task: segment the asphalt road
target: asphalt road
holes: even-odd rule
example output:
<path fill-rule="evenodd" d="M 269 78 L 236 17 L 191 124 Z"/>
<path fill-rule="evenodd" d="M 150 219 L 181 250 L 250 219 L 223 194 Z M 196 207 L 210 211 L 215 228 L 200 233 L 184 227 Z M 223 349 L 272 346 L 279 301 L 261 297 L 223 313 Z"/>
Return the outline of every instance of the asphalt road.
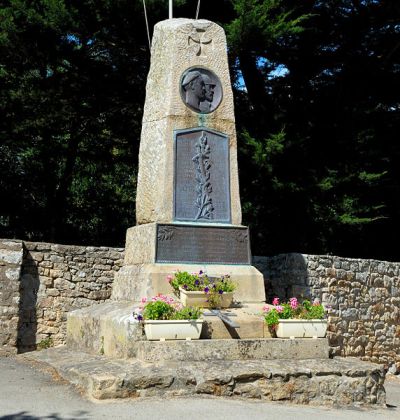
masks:
<path fill-rule="evenodd" d="M 0 358 L 0 420 L 30 420 L 45 419 L 64 420 L 77 419 L 81 420 L 88 419 L 136 419 L 141 420 L 172 419 L 176 420 L 183 419 L 187 420 L 208 419 L 218 420 L 227 419 L 276 419 L 280 420 L 293 419 L 350 419 L 354 420 L 385 419 L 400 419 L 400 378 L 391 376 L 386 383 L 388 397 L 387 401 L 391 408 L 363 410 L 347 409 L 342 410 L 292 405 L 285 403 L 276 403 L 213 398 L 167 399 L 116 400 L 103 402 L 90 401 L 83 397 L 70 385 L 53 380 L 51 376 L 38 371 L 31 366 L 11 358 Z"/>

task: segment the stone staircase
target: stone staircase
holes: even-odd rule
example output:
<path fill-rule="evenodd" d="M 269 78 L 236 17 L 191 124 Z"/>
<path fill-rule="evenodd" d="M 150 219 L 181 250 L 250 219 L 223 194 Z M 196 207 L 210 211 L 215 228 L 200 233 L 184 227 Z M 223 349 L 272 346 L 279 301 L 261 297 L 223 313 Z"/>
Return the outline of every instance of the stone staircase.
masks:
<path fill-rule="evenodd" d="M 167 397 L 205 395 L 227 397 L 253 398 L 272 401 L 284 401 L 303 404 L 353 407 L 375 405 L 385 405 L 385 391 L 383 386 L 385 375 L 383 367 L 353 358 L 329 358 L 329 348 L 327 339 L 278 339 L 267 336 L 257 305 L 245 305 L 241 308 L 232 308 L 225 311 L 239 326 L 236 331 L 240 338 L 232 338 L 229 328 L 218 317 L 206 316 L 203 338 L 198 340 L 147 341 L 140 325 L 132 318 L 132 303 L 115 301 L 71 312 L 68 317 L 67 346 L 21 355 L 19 357 L 51 372 L 75 385 L 89 397 L 99 399 L 143 397 Z"/>
<path fill-rule="evenodd" d="M 135 359 L 113 359 L 103 356 L 90 354 L 63 347 L 59 347 L 17 356 L 52 374 L 70 382 L 91 398 L 100 399 L 151 397 L 165 398 L 199 396 L 236 397 L 303 404 L 347 407 L 372 406 L 385 406 L 385 393 L 383 385 L 385 373 L 381 366 L 350 358 L 286 359 L 220 360 L 216 359 L 199 361 L 185 360 L 167 360 L 152 362 Z M 149 358 L 160 350 L 161 346 L 168 350 L 168 343 L 149 343 L 141 349 L 145 353 L 150 347 L 150 355 L 143 358 Z M 205 345 L 208 340 L 204 340 L 191 344 Z M 284 340 L 289 346 L 293 346 L 292 340 Z M 183 347 L 187 346 L 188 342 L 182 342 Z M 197 353 L 205 348 L 199 347 Z"/>

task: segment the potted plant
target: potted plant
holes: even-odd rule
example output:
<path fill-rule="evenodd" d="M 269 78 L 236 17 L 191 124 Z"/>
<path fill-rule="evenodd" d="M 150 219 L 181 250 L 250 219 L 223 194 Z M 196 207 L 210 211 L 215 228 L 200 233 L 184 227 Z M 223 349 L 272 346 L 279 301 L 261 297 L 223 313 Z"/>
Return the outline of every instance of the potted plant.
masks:
<path fill-rule="evenodd" d="M 209 277 L 202 270 L 198 273 L 190 273 L 183 271 L 178 271 L 173 275 L 167 276 L 167 280 L 174 290 L 175 295 L 179 297 L 181 302 L 185 306 L 200 307 L 223 308 L 231 306 L 233 301 L 233 293 L 236 287 L 228 274 L 218 277 Z"/>
<path fill-rule="evenodd" d="M 195 339 L 199 339 L 201 333 L 203 321 L 200 317 L 202 312 L 199 308 L 185 307 L 171 297 L 160 294 L 148 300 L 147 298 L 141 298 L 142 306 L 135 310 L 133 315 L 136 320 L 143 323 L 146 336 L 148 340 L 158 340 Z"/>
<path fill-rule="evenodd" d="M 305 300 L 300 304 L 295 297 L 291 298 L 288 302 L 280 304 L 279 298 L 275 297 L 272 303 L 273 306 L 266 306 L 263 308 L 265 320 L 270 330 L 276 333 L 277 338 L 289 338 L 293 337 L 302 338 L 312 338 L 316 337 L 321 338 L 325 337 L 327 328 L 327 320 L 325 319 L 326 311 L 322 304 L 316 299 L 312 304 L 309 300 Z"/>

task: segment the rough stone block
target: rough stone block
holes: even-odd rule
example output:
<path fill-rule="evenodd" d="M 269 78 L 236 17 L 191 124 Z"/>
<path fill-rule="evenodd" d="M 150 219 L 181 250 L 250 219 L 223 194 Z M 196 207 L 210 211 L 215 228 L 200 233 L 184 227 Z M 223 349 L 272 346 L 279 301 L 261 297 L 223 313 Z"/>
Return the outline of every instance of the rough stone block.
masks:
<path fill-rule="evenodd" d="M 67 344 L 69 348 L 86 351 L 95 354 L 102 354 L 113 357 L 134 357 L 136 353 L 135 342 L 144 338 L 142 334 L 142 328 L 140 324 L 134 320 L 132 315 L 134 307 L 132 303 L 128 302 L 110 302 L 70 312 L 67 319 Z"/>

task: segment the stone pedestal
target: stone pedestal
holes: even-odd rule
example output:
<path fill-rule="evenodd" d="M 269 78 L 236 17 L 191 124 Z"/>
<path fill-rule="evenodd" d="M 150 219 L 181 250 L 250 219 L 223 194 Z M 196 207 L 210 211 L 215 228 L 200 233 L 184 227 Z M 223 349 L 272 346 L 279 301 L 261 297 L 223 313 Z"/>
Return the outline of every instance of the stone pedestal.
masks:
<path fill-rule="evenodd" d="M 228 273 L 237 286 L 234 296 L 236 301 L 242 303 L 260 303 L 265 301 L 264 279 L 262 274 L 254 267 L 250 265 L 251 259 L 249 244 L 248 230 L 242 226 L 235 226 L 150 223 L 128 229 L 127 233 L 124 265 L 116 275 L 113 286 L 112 299 L 117 300 L 130 300 L 136 302 L 140 301 L 141 297 L 150 297 L 159 293 L 171 294 L 173 290 L 165 278 L 177 271 L 199 272 L 201 270 L 211 277 L 217 277 Z M 164 258 L 169 256 L 173 261 Z"/>
<path fill-rule="evenodd" d="M 262 274 L 256 269 L 249 265 L 217 265 L 195 264 L 154 264 L 137 264 L 124 266 L 116 275 L 113 286 L 112 299 L 118 301 L 124 301 L 139 302 L 142 297 L 151 297 L 160 293 L 172 295 L 172 288 L 166 280 L 167 275 L 172 274 L 178 270 L 192 272 L 204 271 L 211 277 L 215 277 L 228 273 L 237 285 L 234 295 L 234 301 L 241 303 L 261 303 L 265 301 L 264 283 Z"/>
<path fill-rule="evenodd" d="M 225 35 L 223 29 L 213 22 L 203 20 L 171 19 L 157 24 L 154 30 L 151 67 L 148 77 L 140 147 L 136 208 L 137 225 L 127 231 L 124 267 L 115 277 L 112 299 L 139 301 L 141 297 L 150 297 L 158 293 L 172 293 L 165 277 L 177 270 L 195 272 L 202 270 L 210 276 L 229 274 L 237 285 L 234 298 L 241 303 L 259 303 L 265 301 L 263 276 L 251 264 L 250 242 L 248 229 L 241 225 L 241 211 L 238 180 L 237 151 L 233 97 L 230 80 Z"/>
<path fill-rule="evenodd" d="M 225 34 L 221 27 L 209 20 L 171 19 L 157 23 L 154 28 L 151 66 L 147 81 L 146 93 L 139 158 L 139 166 L 136 207 L 137 225 L 155 222 L 173 222 L 174 184 L 174 132 L 178 130 L 192 129 L 197 127 L 210 129 L 227 135 L 229 144 L 229 168 L 231 207 L 231 223 L 241 224 L 241 210 L 239 192 L 235 122 L 232 90 L 230 81 Z M 206 69 L 213 72 L 220 81 L 220 91 L 214 93 L 214 102 L 221 99 L 216 109 L 211 112 L 197 112 L 188 107 L 181 96 L 181 84 L 186 81 L 184 76 L 186 71 L 191 68 Z"/>

